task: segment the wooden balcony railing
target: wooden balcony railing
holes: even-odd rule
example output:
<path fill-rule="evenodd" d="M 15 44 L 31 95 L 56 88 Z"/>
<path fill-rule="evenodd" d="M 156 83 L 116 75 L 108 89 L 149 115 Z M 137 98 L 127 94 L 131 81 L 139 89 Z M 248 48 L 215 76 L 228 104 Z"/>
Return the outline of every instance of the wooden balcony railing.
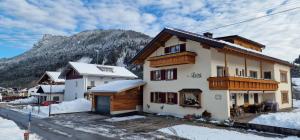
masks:
<path fill-rule="evenodd" d="M 195 64 L 195 58 L 197 54 L 194 52 L 190 52 L 187 51 L 183 52 L 171 54 L 160 56 L 151 57 L 147 60 L 150 61 L 150 67 L 156 67 L 169 66 L 173 65 L 190 64 Z"/>
<path fill-rule="evenodd" d="M 208 77 L 210 91 L 211 90 L 242 90 L 261 91 L 276 91 L 278 88 L 278 82 L 273 80 L 267 80 L 250 78 L 238 77 L 210 77 L 209 79 Z"/>

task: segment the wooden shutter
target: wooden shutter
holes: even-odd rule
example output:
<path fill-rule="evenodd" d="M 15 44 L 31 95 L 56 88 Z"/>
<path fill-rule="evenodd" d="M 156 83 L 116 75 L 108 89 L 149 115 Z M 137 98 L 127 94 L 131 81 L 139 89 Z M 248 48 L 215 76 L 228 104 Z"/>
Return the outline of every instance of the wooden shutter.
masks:
<path fill-rule="evenodd" d="M 180 44 L 180 52 L 185 52 L 186 50 L 186 44 Z"/>
<path fill-rule="evenodd" d="M 174 95 L 174 104 L 177 104 L 178 102 L 178 94 L 177 93 L 173 93 Z"/>
<path fill-rule="evenodd" d="M 150 78 L 152 82 L 154 79 L 154 71 L 150 71 Z"/>
<path fill-rule="evenodd" d="M 160 92 L 159 95 L 161 99 L 161 103 L 166 103 L 166 94 L 162 92 Z"/>
<path fill-rule="evenodd" d="M 166 78 L 166 70 L 162 69 L 161 71 L 160 69 L 161 79 L 161 80 L 165 80 Z"/>
<path fill-rule="evenodd" d="M 150 94 L 150 102 L 154 102 L 154 93 L 152 91 Z"/>
<path fill-rule="evenodd" d="M 177 80 L 177 68 L 174 68 L 173 71 L 173 79 L 176 80 Z"/>

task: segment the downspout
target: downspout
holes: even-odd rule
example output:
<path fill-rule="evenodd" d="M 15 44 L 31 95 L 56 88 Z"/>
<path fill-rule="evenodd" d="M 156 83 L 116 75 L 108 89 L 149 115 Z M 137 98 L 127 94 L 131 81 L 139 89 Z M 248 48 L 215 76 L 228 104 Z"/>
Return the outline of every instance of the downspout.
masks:
<path fill-rule="evenodd" d="M 294 108 L 293 105 L 294 104 L 293 101 L 293 93 L 292 80 L 292 69 L 290 69 L 290 80 L 291 94 L 291 102 L 292 108 Z M 292 68 L 295 67 L 294 62 L 293 63 Z"/>

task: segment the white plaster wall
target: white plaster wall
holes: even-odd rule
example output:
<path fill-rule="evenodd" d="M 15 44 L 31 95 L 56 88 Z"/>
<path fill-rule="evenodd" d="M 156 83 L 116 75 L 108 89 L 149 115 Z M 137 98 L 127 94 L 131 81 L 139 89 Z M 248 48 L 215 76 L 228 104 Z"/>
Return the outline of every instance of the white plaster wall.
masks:
<path fill-rule="evenodd" d="M 290 67 L 278 64 L 275 64 L 274 67 L 274 73 L 275 71 L 274 76 L 276 81 L 280 82 L 279 85 L 279 87 L 277 91 L 276 92 L 276 101 L 279 105 L 279 109 L 292 107 L 292 101 L 291 86 L 290 69 Z M 288 91 L 289 103 L 282 104 L 281 99 L 281 91 Z M 280 70 L 286 71 L 288 72 L 287 74 L 288 82 L 286 83 L 281 83 L 280 80 Z"/>
<path fill-rule="evenodd" d="M 91 81 L 95 81 L 95 85 L 97 85 L 95 86 L 105 84 L 105 82 L 109 82 L 119 80 L 129 80 L 129 78 L 121 78 L 115 77 L 117 78 L 113 77 L 107 77 L 91 76 L 86 76 L 87 82 L 86 81 L 87 85 L 87 86 L 91 86 Z"/>
<path fill-rule="evenodd" d="M 65 89 L 64 100 L 67 101 L 75 100 L 76 98 L 76 94 L 77 96 L 77 98 L 84 98 L 84 94 L 86 91 L 85 78 L 82 78 L 80 79 L 66 80 L 65 83 Z M 78 84 L 78 86 L 76 86 L 76 81 Z"/>
<path fill-rule="evenodd" d="M 229 107 L 229 92 L 221 90 L 219 91 L 210 91 L 208 87 L 208 83 L 207 79 L 211 76 L 210 62 L 211 54 L 209 49 L 203 49 L 200 43 L 188 40 L 186 43 L 187 51 L 192 51 L 197 53 L 196 60 L 196 64 L 189 64 L 183 65 L 171 66 L 160 68 L 153 68 L 149 67 L 149 61 L 146 60 L 144 64 L 144 79 L 147 83 L 144 88 L 143 104 L 143 108 L 145 112 L 158 113 L 164 113 L 183 116 L 189 114 L 194 114 L 201 115 L 204 110 L 212 113 L 212 117 L 216 119 L 224 120 L 229 118 L 230 113 L 228 109 Z M 178 105 L 180 104 L 174 105 L 163 104 L 155 103 L 150 103 L 150 92 L 160 91 L 161 92 L 176 92 L 185 88 L 198 88 L 202 90 L 201 101 L 202 108 L 201 109 L 186 107 L 184 108 Z M 150 71 L 158 69 L 166 69 L 169 68 L 177 68 L 177 80 L 169 81 L 150 81 Z M 172 37 L 170 40 L 165 43 L 165 47 L 178 44 L 180 41 L 176 37 Z M 159 49 L 150 56 L 162 55 L 164 50 L 162 46 L 160 49 Z M 194 72 L 201 73 L 202 77 L 200 78 L 193 78 L 189 75 Z M 215 96 L 221 97 L 220 100 L 216 100 Z M 147 107 L 149 104 L 149 108 Z"/>

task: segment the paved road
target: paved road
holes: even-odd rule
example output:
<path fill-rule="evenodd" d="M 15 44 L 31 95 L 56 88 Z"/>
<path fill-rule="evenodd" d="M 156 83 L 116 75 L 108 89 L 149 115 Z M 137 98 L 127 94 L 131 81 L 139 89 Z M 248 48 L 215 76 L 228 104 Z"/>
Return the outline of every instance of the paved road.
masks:
<path fill-rule="evenodd" d="M 32 118 L 31 127 L 31 132 L 35 133 L 47 140 L 114 140 L 114 139 L 94 134 L 84 132 L 75 130 L 74 129 L 58 125 L 48 122 L 47 119 L 44 119 Z M 18 126 L 24 129 L 27 128 L 28 122 L 28 115 L 27 115 L 17 112 L 3 108 L 0 108 L 0 116 L 7 119 L 14 121 Z"/>

